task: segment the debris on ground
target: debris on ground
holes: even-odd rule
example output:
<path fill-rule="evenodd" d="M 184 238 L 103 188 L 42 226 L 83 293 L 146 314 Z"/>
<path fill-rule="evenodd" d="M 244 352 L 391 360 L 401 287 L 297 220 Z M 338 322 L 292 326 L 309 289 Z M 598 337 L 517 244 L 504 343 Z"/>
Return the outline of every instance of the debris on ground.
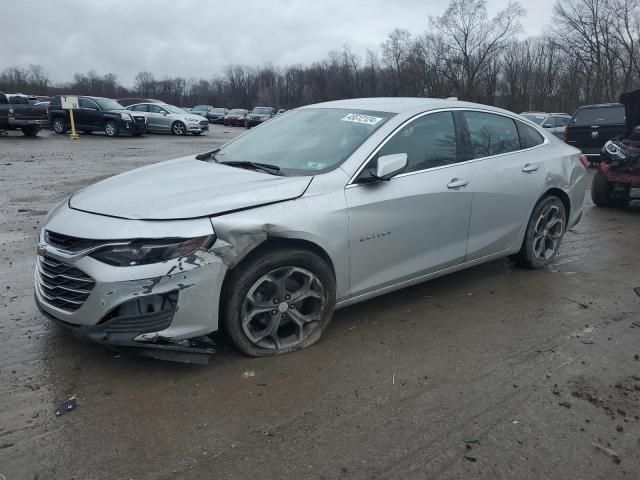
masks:
<path fill-rule="evenodd" d="M 635 286 L 634 291 L 640 298 L 640 287 L 636 287 Z"/>
<path fill-rule="evenodd" d="M 571 408 L 571 403 L 567 401 L 561 401 L 563 402 L 559 402 L 558 405 L 569 409 Z"/>
<path fill-rule="evenodd" d="M 477 460 L 477 458 L 469 455 L 464 455 L 463 458 L 471 462 L 476 462 Z"/>
<path fill-rule="evenodd" d="M 597 443 L 593 442 L 592 445 L 598 450 L 612 458 L 612 460 L 616 463 L 620 463 L 621 461 L 620 457 L 619 456 L 615 451 Z"/>
<path fill-rule="evenodd" d="M 242 377 L 244 378 L 248 378 L 255 377 L 256 373 L 254 370 L 248 370 L 244 372 L 243 371 Z"/>
<path fill-rule="evenodd" d="M 77 398 L 74 396 L 61 404 L 56 408 L 55 413 L 56 416 L 61 416 L 74 410 L 77 406 Z"/>

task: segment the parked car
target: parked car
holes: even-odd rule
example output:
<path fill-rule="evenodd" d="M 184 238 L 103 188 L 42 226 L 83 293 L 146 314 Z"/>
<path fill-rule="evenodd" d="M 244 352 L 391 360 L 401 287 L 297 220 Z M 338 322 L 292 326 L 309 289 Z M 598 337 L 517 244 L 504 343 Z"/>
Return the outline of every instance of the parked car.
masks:
<path fill-rule="evenodd" d="M 6 94 L 0 91 L 0 130 L 15 130 L 20 129 L 25 136 L 36 136 L 40 129 L 44 126 L 48 125 L 48 120 L 46 106 L 40 105 L 32 105 L 27 97 L 23 95 L 11 94 Z"/>
<path fill-rule="evenodd" d="M 591 191 L 592 200 L 599 207 L 625 207 L 632 201 L 640 201 L 640 133 L 639 129 L 640 123 L 640 111 L 637 107 L 640 103 L 640 90 L 622 94 L 620 100 L 625 109 L 625 131 L 622 135 L 615 137 L 604 145 L 601 156 L 599 167 L 594 176 Z"/>
<path fill-rule="evenodd" d="M 288 110 L 284 109 L 279 109 L 277 113 L 279 115 L 284 113 Z"/>
<path fill-rule="evenodd" d="M 522 116 L 546 129 L 560 139 L 564 139 L 564 132 L 571 119 L 571 116 L 565 113 L 524 113 Z"/>
<path fill-rule="evenodd" d="M 237 109 L 231 109 L 225 116 L 222 123 L 226 126 L 245 126 L 245 121 L 249 111 L 245 109 L 241 109 L 235 108 Z"/>
<path fill-rule="evenodd" d="M 182 109 L 173 105 L 156 103 L 142 103 L 128 106 L 127 109 L 136 112 L 144 112 L 147 118 L 147 131 L 157 133 L 170 133 L 176 135 L 185 135 L 189 133 L 197 135 L 209 130 L 209 122 L 204 117 L 186 112 Z"/>
<path fill-rule="evenodd" d="M 190 113 L 196 114 L 201 116 L 205 118 L 208 118 L 208 114 L 210 110 L 214 109 L 214 107 L 210 105 L 196 105 L 191 109 Z"/>
<path fill-rule="evenodd" d="M 98 97 L 78 96 L 79 109 L 74 110 L 74 119 L 76 130 L 86 133 L 97 131 L 104 131 L 107 136 L 114 137 L 126 132 L 135 136 L 141 135 L 147 131 L 147 120 L 144 114 L 136 114 L 127 110 L 113 99 Z M 49 106 L 49 120 L 54 131 L 59 134 L 64 134 L 70 129 L 69 111 L 62 109 L 61 96 L 55 96 Z"/>
<path fill-rule="evenodd" d="M 592 163 L 598 162 L 602 149 L 606 142 L 617 136 L 625 133 L 625 114 L 624 105 L 617 103 L 580 106 L 572 117 L 565 131 L 565 141 L 570 145 L 580 149 L 583 153 L 589 157 Z"/>
<path fill-rule="evenodd" d="M 224 124 L 224 118 L 229 111 L 227 108 L 217 107 L 212 109 L 207 113 L 207 117 L 210 122 L 216 124 Z"/>
<path fill-rule="evenodd" d="M 372 98 L 336 101 L 300 108 L 278 117 L 212 151 L 150 165 L 102 181 L 66 198 L 47 215 L 40 236 L 35 276 L 35 300 L 44 314 L 88 339 L 157 357 L 201 354 L 198 337 L 222 328 L 246 355 L 261 356 L 295 351 L 316 343 L 328 326 L 335 309 L 508 255 L 527 268 L 542 268 L 555 261 L 564 233 L 581 219 L 588 174 L 580 151 L 554 139 L 548 132 L 505 110 L 477 104 L 420 98 Z"/>
<path fill-rule="evenodd" d="M 249 129 L 262 123 L 270 119 L 276 115 L 276 110 L 271 107 L 254 107 L 252 111 L 246 116 L 245 125 L 246 128 Z"/>
<path fill-rule="evenodd" d="M 148 98 L 141 98 L 132 97 L 119 99 L 118 98 L 117 102 L 124 107 L 127 107 L 131 105 L 142 103 L 166 103 L 164 101 Z"/>

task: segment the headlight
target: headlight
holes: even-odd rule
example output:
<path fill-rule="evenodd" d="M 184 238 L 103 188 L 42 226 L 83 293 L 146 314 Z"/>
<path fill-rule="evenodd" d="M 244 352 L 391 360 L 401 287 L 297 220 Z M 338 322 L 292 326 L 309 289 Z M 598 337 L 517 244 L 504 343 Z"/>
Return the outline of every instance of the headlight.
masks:
<path fill-rule="evenodd" d="M 181 238 L 159 239 L 147 239 L 135 240 L 126 245 L 106 247 L 91 254 L 90 256 L 99 261 L 115 266 L 133 266 L 157 263 L 177 258 L 191 254 L 200 249 L 207 249 L 215 242 L 215 235 L 209 235 L 188 239 Z"/>
<path fill-rule="evenodd" d="M 132 121 L 132 118 L 130 114 L 126 113 L 121 113 L 120 115 L 122 120 L 125 121 Z"/>
<path fill-rule="evenodd" d="M 624 152 L 618 145 L 611 141 L 609 141 L 605 144 L 604 149 L 610 157 L 614 158 L 612 159 L 622 160 L 626 158 L 626 156 Z"/>

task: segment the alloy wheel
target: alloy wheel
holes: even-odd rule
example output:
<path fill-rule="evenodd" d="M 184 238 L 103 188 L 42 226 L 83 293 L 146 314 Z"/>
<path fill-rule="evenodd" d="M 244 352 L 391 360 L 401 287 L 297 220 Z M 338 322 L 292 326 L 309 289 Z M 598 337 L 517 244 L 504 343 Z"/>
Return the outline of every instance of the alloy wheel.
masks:
<path fill-rule="evenodd" d="M 559 205 L 549 204 L 541 213 L 535 225 L 532 246 L 534 256 L 540 260 L 546 260 L 552 257 L 558 248 L 564 231 L 564 215 Z"/>
<path fill-rule="evenodd" d="M 173 127 L 173 131 L 175 135 L 184 135 L 185 133 L 185 125 L 180 122 L 176 122 Z"/>
<path fill-rule="evenodd" d="M 116 135 L 116 128 L 113 122 L 107 122 L 107 123 L 105 126 L 105 131 L 106 135 L 111 137 Z"/>
<path fill-rule="evenodd" d="M 56 133 L 60 134 L 64 133 L 64 123 L 62 119 L 56 118 L 53 123 L 53 128 Z"/>
<path fill-rule="evenodd" d="M 244 299 L 241 312 L 242 328 L 247 338 L 257 347 L 268 350 L 276 350 L 295 347 L 320 328 L 326 297 L 325 288 L 315 274 L 304 268 L 290 266 L 276 269 L 259 278 L 250 288 Z"/>

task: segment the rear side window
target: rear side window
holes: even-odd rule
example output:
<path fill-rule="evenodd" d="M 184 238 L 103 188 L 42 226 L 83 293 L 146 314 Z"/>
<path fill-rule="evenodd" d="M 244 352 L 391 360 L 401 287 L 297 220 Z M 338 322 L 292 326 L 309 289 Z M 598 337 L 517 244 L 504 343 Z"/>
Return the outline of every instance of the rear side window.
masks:
<path fill-rule="evenodd" d="M 141 104 L 143 105 L 138 105 L 131 107 L 131 110 L 141 112 L 146 112 L 148 107 L 146 106 L 148 105 Z"/>
<path fill-rule="evenodd" d="M 581 126 L 585 126 L 609 124 L 625 124 L 625 114 L 624 107 L 621 105 L 617 106 L 592 108 L 581 108 L 576 111 L 571 121 L 571 125 Z"/>
<path fill-rule="evenodd" d="M 7 104 L 8 102 L 6 95 L 2 93 L 0 93 L 0 104 Z"/>
<path fill-rule="evenodd" d="M 480 112 L 464 112 L 469 132 L 471 144 L 471 159 L 486 157 L 515 151 L 520 149 L 520 140 L 515 122 L 510 118 L 495 114 Z"/>
<path fill-rule="evenodd" d="M 407 153 L 408 159 L 407 172 L 417 171 L 450 164 L 458 163 L 456 133 L 452 112 L 441 112 L 422 116 L 402 128 L 381 148 L 376 157 L 400 153 Z"/>
<path fill-rule="evenodd" d="M 533 147 L 542 144 L 544 140 L 543 136 L 533 128 L 529 126 L 522 122 L 516 122 L 517 127 L 520 139 L 520 145 L 522 149 L 532 148 Z"/>

